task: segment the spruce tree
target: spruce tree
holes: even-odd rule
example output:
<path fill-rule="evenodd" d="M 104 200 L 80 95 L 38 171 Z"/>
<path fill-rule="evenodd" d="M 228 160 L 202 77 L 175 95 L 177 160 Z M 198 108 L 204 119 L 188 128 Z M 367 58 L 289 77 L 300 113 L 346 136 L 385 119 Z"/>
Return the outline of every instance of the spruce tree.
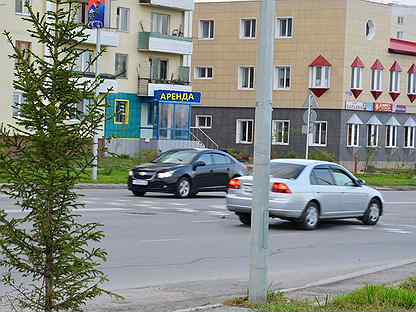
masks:
<path fill-rule="evenodd" d="M 17 47 L 11 34 L 5 30 L 4 34 L 12 48 L 11 61 L 15 63 L 14 89 L 25 94 L 25 103 L 19 108 L 20 112 L 13 125 L 2 125 L 0 131 L 0 166 L 7 183 L 2 189 L 22 210 L 20 214 L 7 215 L 4 210 L 0 210 L 0 263 L 3 283 L 13 291 L 16 311 L 44 312 L 61 311 L 79 311 L 86 302 L 106 292 L 102 287 L 107 278 L 99 267 L 106 260 L 107 252 L 98 246 L 104 235 L 100 224 L 81 222 L 77 209 L 83 207 L 80 196 L 74 189 L 79 179 L 91 166 L 93 159 L 92 146 L 94 131 L 102 125 L 104 114 L 104 96 L 95 96 L 102 79 L 86 80 L 82 72 L 76 71 L 78 58 L 86 49 L 84 44 L 87 39 L 85 27 L 76 22 L 80 0 L 49 0 L 53 5 L 53 11 L 37 12 L 27 1 L 26 5 L 30 14 L 24 19 L 29 22 L 31 39 L 44 47 L 45 55 L 38 55 L 31 51 L 22 51 Z M 77 104 L 84 100 L 89 100 L 88 112 L 83 116 L 77 109 Z M 100 54 L 90 62 L 92 67 Z"/>

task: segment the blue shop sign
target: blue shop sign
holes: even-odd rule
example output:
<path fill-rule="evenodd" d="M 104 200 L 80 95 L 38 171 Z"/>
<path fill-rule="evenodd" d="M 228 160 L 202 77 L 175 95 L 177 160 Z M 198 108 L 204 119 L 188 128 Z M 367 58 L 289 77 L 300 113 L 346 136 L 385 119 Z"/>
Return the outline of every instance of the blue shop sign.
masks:
<path fill-rule="evenodd" d="M 161 90 L 155 90 L 154 95 L 155 101 L 157 101 L 162 104 L 180 104 L 197 105 L 201 104 L 201 92 L 187 92 L 183 91 Z"/>

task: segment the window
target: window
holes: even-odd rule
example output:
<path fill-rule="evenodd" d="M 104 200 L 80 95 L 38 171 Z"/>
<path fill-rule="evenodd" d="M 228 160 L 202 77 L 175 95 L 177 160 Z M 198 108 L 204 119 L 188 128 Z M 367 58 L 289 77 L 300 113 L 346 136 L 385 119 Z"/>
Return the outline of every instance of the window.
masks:
<path fill-rule="evenodd" d="M 117 77 L 118 78 L 127 78 L 128 76 L 127 72 L 128 68 L 128 55 L 124 54 L 120 54 L 116 53 L 115 56 L 115 74 Z"/>
<path fill-rule="evenodd" d="M 128 32 L 129 30 L 130 10 L 129 8 L 118 7 L 117 10 L 117 29 L 120 31 L 124 32 Z"/>
<path fill-rule="evenodd" d="M 31 46 L 31 42 L 23 41 L 16 41 L 16 48 L 22 53 L 23 57 L 26 61 L 30 61 L 30 54 Z M 16 60 L 16 65 L 15 63 L 16 67 L 18 63 L 18 60 Z"/>
<path fill-rule="evenodd" d="M 85 99 L 74 105 L 74 110 L 70 119 L 75 120 L 81 120 L 88 112 L 89 106 L 92 105 L 92 100 Z"/>
<path fill-rule="evenodd" d="M 310 67 L 310 82 L 311 88 L 320 88 L 329 89 L 330 87 L 330 81 L 331 67 L 327 66 L 313 66 L 315 67 Z"/>
<path fill-rule="evenodd" d="M 24 103 L 26 102 L 26 98 L 24 94 L 21 92 L 14 92 L 13 95 L 12 112 L 12 116 L 15 117 L 19 117 L 21 112 L 21 108 Z"/>
<path fill-rule="evenodd" d="M 400 93 L 400 72 L 396 71 L 392 71 L 390 74 L 390 92 L 393 92 Z"/>
<path fill-rule="evenodd" d="M 245 144 L 251 144 L 253 141 L 253 120 L 247 120 L 239 119 L 238 121 L 237 119 L 236 136 L 236 143 Z"/>
<path fill-rule="evenodd" d="M 397 19 L 397 24 L 402 25 L 404 24 L 404 17 L 402 16 L 398 16 Z"/>
<path fill-rule="evenodd" d="M 296 180 L 299 176 L 303 171 L 305 167 L 306 166 L 296 164 L 284 163 L 276 162 L 272 162 L 271 165 L 271 174 L 273 178 L 286 179 Z"/>
<path fill-rule="evenodd" d="M 213 77 L 213 68 L 211 67 L 201 67 L 199 66 L 195 68 L 195 79 L 212 79 Z"/>
<path fill-rule="evenodd" d="M 336 186 L 354 186 L 356 185 L 354 181 L 347 173 L 342 170 L 338 168 L 332 168 L 332 172 Z"/>
<path fill-rule="evenodd" d="M 315 167 L 312 171 L 310 178 L 310 183 L 313 185 L 335 185 L 335 183 L 333 179 L 333 177 L 329 169 L 330 168 L 319 167 Z"/>
<path fill-rule="evenodd" d="M 315 131 L 313 134 L 313 141 L 311 145 L 314 146 L 326 146 L 327 144 L 327 122 L 325 121 L 318 121 L 314 123 L 315 127 Z"/>
<path fill-rule="evenodd" d="M 358 147 L 359 145 L 359 124 L 348 124 L 347 127 L 347 146 L 350 147 Z"/>
<path fill-rule="evenodd" d="M 169 35 L 170 23 L 170 16 L 165 14 L 152 13 L 152 32 L 161 33 L 159 34 L 165 35 Z"/>
<path fill-rule="evenodd" d="M 289 145 L 290 120 L 274 120 L 272 126 L 272 144 L 279 145 Z"/>
<path fill-rule="evenodd" d="M 29 15 L 29 12 L 25 5 L 27 5 L 25 4 L 31 5 L 31 0 L 15 0 L 15 10 L 16 14 Z"/>
<path fill-rule="evenodd" d="M 213 39 L 214 37 L 214 29 L 215 31 L 214 25 L 214 21 L 212 20 L 201 20 L 200 22 L 200 26 L 199 35 L 200 39 Z"/>
<path fill-rule="evenodd" d="M 291 85 L 291 67 L 289 66 L 277 66 L 275 69 L 275 89 L 280 90 L 286 90 L 290 89 Z"/>
<path fill-rule="evenodd" d="M 416 73 L 409 73 L 408 80 L 408 94 L 416 95 Z"/>
<path fill-rule="evenodd" d="M 386 147 L 388 148 L 392 148 L 397 147 L 397 126 L 387 125 L 386 128 Z"/>
<path fill-rule="evenodd" d="M 196 118 L 196 127 L 201 128 L 208 129 L 212 128 L 212 116 L 210 115 L 197 115 Z"/>
<path fill-rule="evenodd" d="M 256 37 L 256 19 L 243 19 L 241 20 L 240 31 L 240 38 L 245 39 L 255 39 Z"/>
<path fill-rule="evenodd" d="M 213 154 L 214 163 L 217 165 L 228 165 L 232 163 L 231 159 L 228 157 L 224 155 L 218 154 Z"/>
<path fill-rule="evenodd" d="M 199 161 L 200 161 L 204 162 L 207 166 L 215 164 L 214 163 L 213 158 L 213 154 L 207 153 L 202 155 L 201 155 L 198 160 Z"/>
<path fill-rule="evenodd" d="M 404 38 L 404 32 L 402 31 L 398 31 L 396 35 L 396 38 L 399 39 L 403 40 Z"/>
<path fill-rule="evenodd" d="M 278 19 L 277 17 L 276 30 L 277 38 L 292 38 L 293 34 L 293 18 L 291 17 L 279 17 Z"/>
<path fill-rule="evenodd" d="M 117 124 L 128 124 L 129 110 L 129 101 L 127 100 L 116 100 L 115 103 L 115 118 L 114 123 Z"/>
<path fill-rule="evenodd" d="M 375 25 L 373 21 L 372 20 L 368 20 L 366 24 L 366 27 L 365 32 L 367 40 L 372 40 L 375 36 L 376 31 L 375 30 Z"/>
<path fill-rule="evenodd" d="M 79 9 L 76 17 L 75 18 L 75 22 L 78 23 L 86 25 L 88 24 L 88 3 L 86 2 L 80 2 L 79 7 Z"/>
<path fill-rule="evenodd" d="M 254 89 L 255 83 L 255 67 L 246 67 L 242 66 L 241 68 L 240 66 L 239 88 L 242 89 Z"/>
<path fill-rule="evenodd" d="M 414 127 L 410 127 L 406 126 L 408 127 L 404 127 L 404 140 L 405 138 L 404 147 L 407 148 L 414 148 L 415 146 L 415 132 L 416 128 Z"/>
<path fill-rule="evenodd" d="M 378 145 L 378 140 L 379 126 L 370 124 L 367 129 L 367 146 L 370 147 L 377 147 Z"/>
<path fill-rule="evenodd" d="M 374 69 L 373 71 L 372 69 L 372 83 L 371 85 L 372 91 L 382 91 L 383 89 L 383 70 Z"/>
<path fill-rule="evenodd" d="M 75 67 L 75 71 L 84 72 L 94 72 L 94 70 L 92 64 L 91 64 L 94 58 L 94 53 L 91 51 L 90 51 L 86 50 L 88 51 L 83 51 L 79 56 Z"/>
<path fill-rule="evenodd" d="M 353 89 L 362 90 L 363 88 L 362 84 L 362 80 L 363 68 L 358 67 L 354 67 L 353 69 L 352 67 L 352 74 L 351 85 L 351 89 Z"/>
<path fill-rule="evenodd" d="M 168 62 L 167 60 L 163 60 L 156 58 L 152 59 L 149 59 L 150 65 L 150 78 L 153 80 L 162 81 L 166 81 L 168 77 Z"/>

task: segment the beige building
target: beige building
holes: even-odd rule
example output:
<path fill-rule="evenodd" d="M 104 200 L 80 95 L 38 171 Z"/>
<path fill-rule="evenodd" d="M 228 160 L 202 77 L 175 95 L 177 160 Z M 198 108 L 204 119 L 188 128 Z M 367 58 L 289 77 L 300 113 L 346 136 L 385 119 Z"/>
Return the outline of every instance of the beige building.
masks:
<path fill-rule="evenodd" d="M 313 151 L 325 150 L 334 154 L 337 159 L 351 166 L 354 158 L 366 162 L 370 153 L 375 164 L 384 165 L 393 160 L 397 163 L 413 163 L 416 158 L 415 142 L 416 112 L 416 67 L 416 7 L 383 4 L 362 0 L 279 0 L 274 30 L 275 44 L 275 67 L 273 101 L 273 152 L 277 157 L 291 154 L 304 155 L 306 142 L 305 109 L 310 91 L 314 94 L 311 133 L 309 141 Z M 233 2 L 198 3 L 195 10 L 193 27 L 194 39 L 193 72 L 193 87 L 203 92 L 203 106 L 194 111 L 194 124 L 204 129 L 223 148 L 232 148 L 251 153 L 253 148 L 255 93 L 255 70 L 257 46 L 257 30 L 259 14 L 259 1 L 238 1 Z"/>
<path fill-rule="evenodd" d="M 108 98 L 107 119 L 103 135 L 108 139 L 116 137 L 127 138 L 154 137 L 154 121 L 157 111 L 154 101 L 154 90 L 191 91 L 190 72 L 192 49 L 192 12 L 194 8 L 193 0 L 107 0 L 105 19 L 105 27 L 101 30 L 102 45 L 106 50 L 100 62 L 100 71 L 106 78 L 102 91 L 113 86 L 113 90 Z M 24 101 L 24 96 L 15 91 L 12 86 L 14 63 L 7 57 L 11 53 L 11 49 L 4 37 L 0 39 L 0 63 L 3 73 L 0 77 L 0 92 L 2 99 L 0 106 L 1 122 L 13 123 L 13 116 L 18 114 L 18 108 Z M 24 4 L 25 0 L 0 0 L 2 28 L 10 32 L 18 45 L 25 49 L 30 49 L 42 55 L 44 51 L 27 33 L 28 24 L 22 20 L 28 14 Z M 96 30 L 88 30 L 90 37 L 82 48 L 86 50 L 79 60 L 78 70 L 84 72 L 86 77 L 94 77 L 95 69 L 87 65 L 95 53 L 96 45 Z M 34 10 L 42 13 L 53 6 L 47 0 L 30 0 Z M 84 0 L 77 17 L 80 23 L 87 23 L 87 0 Z"/>

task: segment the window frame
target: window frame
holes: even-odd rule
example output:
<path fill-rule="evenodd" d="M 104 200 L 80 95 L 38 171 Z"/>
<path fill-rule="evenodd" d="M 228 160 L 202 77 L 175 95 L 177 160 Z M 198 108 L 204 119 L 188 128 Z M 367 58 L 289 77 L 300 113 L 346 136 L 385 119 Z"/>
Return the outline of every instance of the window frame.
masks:
<path fill-rule="evenodd" d="M 374 148 L 379 146 L 379 125 L 372 124 L 368 124 L 370 125 L 367 125 L 367 147 Z M 372 142 L 371 140 L 373 136 L 373 134 L 372 130 L 375 129 L 375 135 L 374 133 L 375 140 L 375 144 L 371 144 Z"/>
<path fill-rule="evenodd" d="M 371 74 L 371 91 L 375 91 L 382 92 L 383 90 L 383 82 L 384 70 L 374 69 L 372 69 Z M 376 87 L 380 86 L 379 87 L 379 88 Z"/>
<path fill-rule="evenodd" d="M 400 25 L 404 25 L 405 17 L 403 16 L 397 16 L 397 24 Z"/>
<path fill-rule="evenodd" d="M 402 31 L 397 31 L 396 34 L 396 38 L 400 40 L 403 40 L 404 38 L 404 32 Z"/>
<path fill-rule="evenodd" d="M 309 80 L 310 88 L 321 89 L 330 89 L 331 83 L 332 66 L 311 66 L 309 72 L 310 79 Z M 321 76 L 325 78 L 326 79 L 321 79 L 321 84 L 317 84 L 317 79 L 318 68 L 322 69 L 321 70 Z M 323 83 L 324 81 L 328 82 L 324 85 Z"/>
<path fill-rule="evenodd" d="M 309 146 L 324 147 L 326 147 L 328 144 L 328 121 L 316 121 L 315 123 L 314 121 L 315 127 L 318 125 L 319 125 L 319 143 L 315 143 L 316 128 L 315 131 L 312 137 L 312 142 L 309 142 Z M 322 144 L 322 124 L 324 124 L 326 125 L 325 134 L 325 144 Z"/>
<path fill-rule="evenodd" d="M 404 148 L 410 149 L 414 149 L 415 147 L 415 141 L 416 131 L 416 127 L 409 126 L 405 126 L 404 129 Z M 410 133 L 407 132 L 410 130 Z M 409 135 L 410 134 L 410 137 Z"/>
<path fill-rule="evenodd" d="M 128 64 L 129 56 L 128 54 L 120 53 L 115 53 L 115 75 L 117 75 L 117 79 L 128 79 Z M 116 58 L 121 56 L 125 56 L 126 62 L 126 69 L 123 75 L 119 75 L 119 73 L 117 73 L 117 64 L 118 58 Z"/>
<path fill-rule="evenodd" d="M 292 39 L 294 36 L 294 17 L 292 16 L 277 16 L 275 22 L 275 39 Z M 281 35 L 281 22 L 285 20 L 286 22 L 286 35 Z M 288 35 L 288 31 L 289 27 L 288 26 L 288 21 L 291 20 L 291 33 L 292 34 Z"/>
<path fill-rule="evenodd" d="M 351 73 L 351 89 L 356 90 L 363 90 L 363 68 L 361 67 L 353 67 Z"/>
<path fill-rule="evenodd" d="M 236 122 L 236 144 L 241 144 L 248 145 L 253 144 L 254 138 L 254 119 L 237 119 Z M 251 122 L 252 126 L 251 129 L 251 141 L 242 141 L 240 138 L 242 133 L 241 131 L 241 127 L 240 123 L 242 123 L 243 122 L 247 122 L 247 123 Z M 246 136 L 249 137 L 248 127 L 247 126 Z"/>
<path fill-rule="evenodd" d="M 15 0 L 15 14 L 21 16 L 30 16 L 30 14 L 26 7 L 25 6 L 26 2 L 29 2 L 27 3 L 32 4 L 32 0 Z M 20 1 L 22 6 L 22 10 L 21 12 L 17 11 L 16 1 Z"/>
<path fill-rule="evenodd" d="M 199 80 L 213 80 L 214 78 L 214 71 L 213 66 L 205 65 L 201 66 L 195 66 L 194 69 L 194 79 Z M 205 77 L 199 76 L 199 71 L 200 69 L 204 69 L 205 71 Z M 211 77 L 208 76 L 208 69 L 211 69 Z"/>
<path fill-rule="evenodd" d="M 240 21 L 240 39 L 243 40 L 255 40 L 257 37 L 257 18 L 253 17 L 247 17 L 245 18 L 241 18 Z M 245 24 L 246 22 L 250 22 L 250 36 L 246 37 L 245 34 Z M 254 22 L 254 37 L 253 34 L 253 20 Z"/>
<path fill-rule="evenodd" d="M 120 32 L 129 33 L 130 31 L 130 14 L 131 16 L 130 8 L 124 7 L 117 7 L 116 14 L 117 12 L 117 30 Z M 121 29 L 122 14 L 119 13 L 124 12 L 122 11 L 127 12 L 127 21 L 126 23 L 127 29 Z"/>
<path fill-rule="evenodd" d="M 21 106 L 26 103 L 26 97 L 24 93 L 20 91 L 15 90 L 13 91 L 12 100 L 12 118 L 19 118 L 21 114 Z M 16 96 L 18 99 L 18 103 L 14 101 Z"/>
<path fill-rule="evenodd" d="M 309 179 L 310 185 L 317 186 L 336 186 L 336 185 L 332 171 L 330 167 L 326 165 L 318 165 L 314 167 L 313 167 L 310 172 Z M 331 181 L 327 181 L 325 182 L 330 182 L 330 184 L 316 184 L 312 181 L 315 179 L 316 180 L 317 178 L 315 172 L 315 170 L 327 170 L 329 174 Z"/>
<path fill-rule="evenodd" d="M 408 76 L 408 94 L 411 95 L 416 95 L 416 73 L 409 73 Z"/>
<path fill-rule="evenodd" d="M 252 65 L 241 65 L 239 66 L 238 75 L 238 89 L 241 90 L 249 91 L 257 89 L 256 88 L 256 83 L 255 79 L 256 73 L 256 67 Z M 249 87 L 243 87 L 243 83 L 242 78 L 243 78 L 242 71 L 243 69 L 247 69 L 249 70 L 248 75 L 248 83 Z M 250 78 L 252 78 L 253 82 L 252 80 L 253 87 L 250 87 L 251 83 L 250 82 Z M 251 75 L 251 68 L 253 68 L 253 72 Z"/>
<path fill-rule="evenodd" d="M 169 14 L 162 13 L 156 12 L 152 12 L 151 15 L 151 31 L 155 33 L 158 33 L 163 36 L 168 36 L 170 35 L 171 23 L 171 15 Z M 167 25 L 166 33 L 163 32 L 163 20 L 161 18 L 163 17 L 167 17 Z M 158 25 L 155 25 L 155 16 L 156 18 L 156 24 Z M 162 26 L 162 27 L 159 31 L 159 26 Z M 160 20 L 158 19 L 159 17 L 160 19 Z M 155 29 L 156 26 L 156 31 Z"/>
<path fill-rule="evenodd" d="M 129 100 L 123 99 L 116 99 L 114 102 L 114 124 L 117 125 L 128 125 L 129 123 L 130 102 Z M 125 112 L 125 120 L 123 121 L 117 121 L 117 104 L 119 103 L 122 102 L 126 105 Z"/>
<path fill-rule="evenodd" d="M 347 124 L 347 147 L 358 147 L 361 145 L 359 144 L 360 138 L 360 125 L 358 124 Z"/>
<path fill-rule="evenodd" d="M 388 148 L 396 148 L 398 147 L 397 144 L 398 126 L 388 125 L 386 125 L 386 130 L 385 147 Z M 394 145 L 392 144 L 394 141 Z M 394 136 L 391 135 L 394 134 Z"/>
<path fill-rule="evenodd" d="M 401 72 L 397 71 L 391 71 L 390 74 L 390 82 L 389 91 L 395 93 L 400 93 L 401 81 Z"/>
<path fill-rule="evenodd" d="M 290 144 L 290 120 L 273 120 L 272 123 L 272 145 L 278 145 L 289 146 Z M 282 140 L 280 141 L 279 142 L 276 138 L 275 140 L 275 130 L 279 130 L 279 128 L 278 124 L 283 124 L 282 128 L 281 129 L 281 136 Z M 288 126 L 287 129 L 287 142 L 284 142 L 285 135 L 285 126 L 286 122 Z"/>
<path fill-rule="evenodd" d="M 292 86 L 292 65 L 277 65 L 275 66 L 274 77 L 274 90 L 281 91 L 290 91 Z M 288 87 L 279 87 L 280 80 L 279 75 L 279 69 L 283 69 L 285 70 L 285 74 L 284 81 L 285 79 L 285 84 L 287 83 L 287 79 L 289 78 L 289 85 Z M 288 76 L 287 78 L 287 73 L 289 70 L 289 77 Z"/>
<path fill-rule="evenodd" d="M 212 125 L 213 119 L 212 115 L 196 115 L 195 118 L 195 125 L 197 128 L 204 129 L 212 129 Z M 208 127 L 207 125 L 201 126 L 199 123 L 199 118 L 206 118 L 210 120 L 210 124 Z"/>
<path fill-rule="evenodd" d="M 213 19 L 200 19 L 199 22 L 199 26 L 198 39 L 201 40 L 214 40 L 215 38 L 216 27 L 215 26 L 215 20 Z M 203 37 L 203 28 L 202 24 L 205 22 L 209 22 L 208 37 Z"/>

